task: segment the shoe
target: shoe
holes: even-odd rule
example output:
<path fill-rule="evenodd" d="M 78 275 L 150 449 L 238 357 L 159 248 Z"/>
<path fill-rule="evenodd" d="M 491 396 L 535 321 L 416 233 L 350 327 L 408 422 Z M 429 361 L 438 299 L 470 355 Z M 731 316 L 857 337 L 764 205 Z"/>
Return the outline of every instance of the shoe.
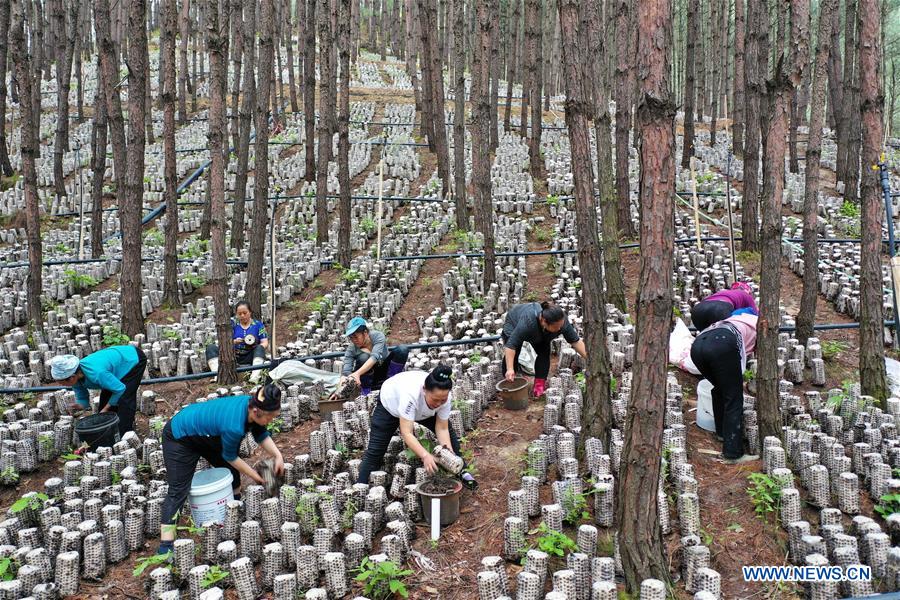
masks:
<path fill-rule="evenodd" d="M 217 373 L 219 364 L 219 359 L 217 358 L 211 358 L 208 362 L 209 368 L 211 372 L 216 373 Z"/>
<path fill-rule="evenodd" d="M 759 455 L 748 455 L 746 454 L 736 458 L 723 458 L 722 462 L 726 464 L 732 465 L 743 464 L 759 460 Z"/>
<path fill-rule="evenodd" d="M 546 381 L 545 379 L 535 378 L 534 383 L 533 389 L 532 393 L 533 397 L 537 398 L 543 395 L 545 391 Z"/>
<path fill-rule="evenodd" d="M 388 379 L 399 373 L 404 371 L 406 363 L 404 362 L 397 362 L 392 360 L 389 364 L 386 374 L 386 379 Z"/>
<path fill-rule="evenodd" d="M 251 372 L 251 374 L 249 378 L 249 382 L 253 384 L 257 384 L 263 372 L 263 369 L 258 369 Z M 264 359 L 258 357 L 254 357 L 252 361 L 252 365 L 256 366 L 265 363 Z"/>
<path fill-rule="evenodd" d="M 473 491 L 478 488 L 478 483 L 471 474 L 467 472 L 463 472 L 461 475 L 461 480 L 464 486 Z"/>

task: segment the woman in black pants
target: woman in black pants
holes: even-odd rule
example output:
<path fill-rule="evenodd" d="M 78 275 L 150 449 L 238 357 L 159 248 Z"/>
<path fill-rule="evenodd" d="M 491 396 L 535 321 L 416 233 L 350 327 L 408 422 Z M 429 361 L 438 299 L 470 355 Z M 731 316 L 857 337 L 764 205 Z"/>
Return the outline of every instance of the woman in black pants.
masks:
<path fill-rule="evenodd" d="M 757 455 L 743 455 L 743 371 L 747 355 L 755 350 L 757 316 L 750 314 L 738 314 L 711 325 L 696 338 L 691 348 L 691 358 L 703 377 L 712 383 L 712 401 L 717 436 L 723 441 L 722 455 L 726 462 L 734 464 L 757 459 Z"/>
<path fill-rule="evenodd" d="M 414 434 L 414 423 L 418 423 L 434 432 L 439 443 L 459 457 L 460 447 L 458 438 L 449 426 L 449 417 L 451 409 L 452 369 L 445 365 L 439 365 L 429 373 L 422 371 L 408 371 L 397 374 L 384 382 L 380 391 L 379 400 L 371 416 L 368 445 L 360 466 L 358 483 L 368 483 L 370 473 L 380 468 L 389 443 L 399 427 L 401 435 L 407 447 L 419 457 L 428 473 L 433 473 L 438 469 L 434 457 L 423 447 Z M 477 484 L 471 474 L 463 472 L 463 483 L 472 490 Z"/>

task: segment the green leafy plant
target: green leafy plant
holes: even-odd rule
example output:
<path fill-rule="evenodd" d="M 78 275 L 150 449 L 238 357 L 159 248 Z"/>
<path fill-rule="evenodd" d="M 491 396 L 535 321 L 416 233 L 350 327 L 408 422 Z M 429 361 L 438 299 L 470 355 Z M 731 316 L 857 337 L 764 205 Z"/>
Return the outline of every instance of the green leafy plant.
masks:
<path fill-rule="evenodd" d="M 270 422 L 267 426 L 267 430 L 273 435 L 280 433 L 284 425 L 284 421 L 282 417 L 277 417 Z"/>
<path fill-rule="evenodd" d="M 535 239 L 541 243 L 545 243 L 551 240 L 553 236 L 553 228 L 548 226 L 546 227 L 536 227 L 534 231 Z"/>
<path fill-rule="evenodd" d="M 859 205 L 848 200 L 844 200 L 839 210 L 840 214 L 845 217 L 852 218 L 859 218 L 861 213 L 860 212 L 860 207 Z"/>
<path fill-rule="evenodd" d="M 360 229 L 368 236 L 375 230 L 376 226 L 375 220 L 367 216 L 362 219 L 359 225 Z"/>
<path fill-rule="evenodd" d="M 0 559 L 0 580 L 6 581 L 10 581 L 16 578 L 19 566 L 19 563 L 13 558 L 5 557 Z"/>
<path fill-rule="evenodd" d="M 882 518 L 887 519 L 891 514 L 900 513 L 900 493 L 884 494 L 879 499 L 878 503 L 874 507 L 874 509 Z"/>
<path fill-rule="evenodd" d="M 582 520 L 586 520 L 590 518 L 590 514 L 588 510 L 587 494 L 583 493 L 579 493 L 574 490 L 574 486 L 570 485 L 564 490 L 562 501 L 562 507 L 564 512 L 563 521 L 571 525 L 575 525 Z"/>
<path fill-rule="evenodd" d="M 469 302 L 473 309 L 480 309 L 484 307 L 484 302 L 483 298 L 471 298 L 470 297 Z"/>
<path fill-rule="evenodd" d="M 417 437 L 419 442 L 428 453 L 432 452 L 434 447 L 434 443 L 428 438 L 424 432 L 420 432 L 420 433 Z M 408 460 L 414 460 L 416 457 L 416 455 L 410 448 L 405 449 L 405 454 Z"/>
<path fill-rule="evenodd" d="M 209 251 L 209 241 L 197 238 L 193 238 L 186 243 L 181 253 L 179 253 L 179 258 L 186 259 L 193 259 L 201 257 Z"/>
<path fill-rule="evenodd" d="M 354 269 L 347 269 L 343 271 L 341 276 L 341 280 L 346 283 L 351 283 L 360 280 L 361 276 L 360 272 Z"/>
<path fill-rule="evenodd" d="M 55 448 L 55 444 L 54 435 L 45 433 L 39 436 L 39 442 L 42 449 L 49 454 L 52 454 Z"/>
<path fill-rule="evenodd" d="M 24 496 L 18 500 L 10 507 L 10 511 L 15 514 L 23 511 L 27 509 L 34 511 L 39 510 L 43 505 L 44 502 L 50 499 L 46 494 L 40 493 L 36 493 L 30 496 Z"/>
<path fill-rule="evenodd" d="M 149 567 L 160 566 L 168 567 L 168 562 L 173 553 L 171 551 L 165 553 L 137 559 L 135 562 L 135 568 L 132 573 L 134 577 L 140 577 Z"/>
<path fill-rule="evenodd" d="M 204 575 L 201 585 L 202 588 L 206 589 L 213 586 L 222 580 L 227 578 L 229 575 L 229 571 L 223 569 L 217 565 L 212 565 Z"/>
<path fill-rule="evenodd" d="M 546 523 L 542 522 L 539 527 L 529 532 L 531 534 L 541 534 L 535 540 L 537 549 L 541 550 L 551 556 L 562 558 L 568 553 L 577 551 L 578 547 L 576 543 L 568 536 L 561 532 L 549 529 Z"/>
<path fill-rule="evenodd" d="M 471 363 L 476 363 L 480 362 L 480 361 L 483 356 L 481 352 L 477 351 L 473 351 L 468 357 Z"/>
<path fill-rule="evenodd" d="M 194 273 L 187 273 L 182 276 L 182 280 L 190 284 L 193 289 L 198 289 L 206 284 L 206 279 L 198 274 Z"/>
<path fill-rule="evenodd" d="M 341 518 L 341 525 L 344 530 L 352 529 L 355 515 L 358 511 L 358 507 L 356 505 L 351 499 L 347 499 L 344 504 L 344 509 Z"/>
<path fill-rule="evenodd" d="M 14 466 L 8 466 L 0 471 L 0 482 L 7 484 L 14 484 L 18 482 L 20 477 Z"/>
<path fill-rule="evenodd" d="M 65 254 L 72 252 L 72 250 L 69 246 L 62 242 L 58 242 L 53 248 L 54 252 Z"/>
<path fill-rule="evenodd" d="M 766 520 L 770 512 L 775 514 L 777 518 L 781 505 L 781 489 L 776 481 L 769 475 L 762 473 L 749 473 L 748 478 L 751 485 L 747 489 L 756 514 L 761 519 Z"/>
<path fill-rule="evenodd" d="M 755 372 L 749 369 L 747 369 L 743 371 L 743 380 L 744 382 L 748 382 L 752 381 L 755 377 Z"/>
<path fill-rule="evenodd" d="M 123 333 L 119 327 L 114 325 L 104 325 L 102 331 L 102 337 L 103 345 L 108 347 L 110 346 L 123 345 L 130 342 L 130 337 Z"/>
<path fill-rule="evenodd" d="M 574 378 L 579 387 L 583 394 L 586 390 L 586 376 L 584 372 L 580 372 L 575 374 Z"/>
<path fill-rule="evenodd" d="M 823 358 L 830 361 L 836 357 L 839 353 L 848 349 L 850 345 L 846 342 L 837 340 L 826 340 L 821 342 L 821 347 Z"/>
<path fill-rule="evenodd" d="M 527 292 L 524 299 L 529 302 L 533 302 L 537 301 L 538 297 L 536 292 L 532 291 L 528 291 L 530 292 Z"/>
<path fill-rule="evenodd" d="M 172 329 L 167 329 L 162 332 L 161 338 L 177 342 L 180 342 L 182 338 L 180 332 L 176 330 Z"/>
<path fill-rule="evenodd" d="M 560 202 L 559 196 L 551 194 L 547 196 L 546 203 L 550 206 L 557 206 Z"/>
<path fill-rule="evenodd" d="M 165 242 L 165 237 L 163 232 L 158 229 L 150 229 L 144 234 L 143 241 L 144 246 L 155 247 L 163 246 Z"/>
<path fill-rule="evenodd" d="M 362 561 L 354 580 L 363 584 L 365 595 L 373 600 L 385 600 L 399 596 L 406 599 L 409 595 L 403 580 L 406 577 L 413 574 L 412 570 L 402 569 L 392 561 L 384 561 L 376 563 L 365 557 Z"/>
<path fill-rule="evenodd" d="M 66 282 L 72 285 L 77 289 L 95 286 L 98 282 L 95 278 L 89 275 L 78 273 L 74 268 L 64 269 L 63 274 Z"/>

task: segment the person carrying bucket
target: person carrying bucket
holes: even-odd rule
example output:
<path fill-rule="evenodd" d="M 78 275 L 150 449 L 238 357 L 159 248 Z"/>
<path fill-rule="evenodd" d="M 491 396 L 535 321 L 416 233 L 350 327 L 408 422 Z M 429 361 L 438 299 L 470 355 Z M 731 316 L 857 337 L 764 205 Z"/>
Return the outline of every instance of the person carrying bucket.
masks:
<path fill-rule="evenodd" d="M 401 345 L 389 350 L 384 333 L 370 328 L 363 317 L 356 316 L 348 324 L 344 333 L 350 341 L 343 358 L 342 376 L 353 378 L 362 389 L 362 394 L 367 394 L 372 390 L 380 390 L 384 381 L 403 371 L 408 357 L 408 347 Z"/>
<path fill-rule="evenodd" d="M 747 356 L 754 351 L 757 333 L 757 316 L 738 309 L 737 313 L 706 328 L 694 341 L 691 347 L 691 358 L 703 377 L 713 385 L 711 394 L 717 438 L 723 442 L 722 457 L 727 464 L 736 464 L 756 460 L 758 456 L 744 454 L 743 437 L 743 375 Z"/>
<path fill-rule="evenodd" d="M 168 486 L 168 491 L 162 507 L 160 545 L 158 553 L 163 554 L 172 550 L 176 531 L 175 518 L 188 497 L 198 461 L 202 456 L 213 467 L 227 467 L 231 473 L 234 498 L 240 500 L 241 474 L 245 475 L 257 484 L 265 485 L 262 476 L 237 455 L 245 434 L 250 433 L 263 450 L 273 458 L 275 474 L 281 476 L 284 471 L 283 457 L 266 427 L 280 413 L 281 391 L 275 384 L 267 384 L 256 389 L 252 394 L 220 398 L 189 405 L 174 415 L 162 430 L 162 448 Z"/>
<path fill-rule="evenodd" d="M 118 415 L 120 436 L 134 429 L 134 422 L 137 405 L 136 395 L 147 363 L 147 358 L 141 349 L 131 344 L 108 347 L 93 353 L 80 360 L 72 354 L 54 356 L 49 363 L 51 378 L 61 385 L 72 387 L 75 395 L 76 404 L 71 406 L 73 410 L 90 408 L 90 389 L 100 389 L 99 407 L 101 413 L 114 412 Z"/>
<path fill-rule="evenodd" d="M 735 310 L 750 309 L 752 313 L 758 315 L 758 309 L 752 294 L 749 284 L 745 282 L 735 282 L 730 289 L 719 290 L 694 305 L 691 311 L 691 321 L 698 332 L 702 332 L 712 324 L 728 318 Z"/>
<path fill-rule="evenodd" d="M 504 345 L 503 369 L 505 379 L 511 382 L 520 370 L 519 355 L 524 342 L 529 342 L 537 354 L 534 369 L 534 377 L 533 396 L 540 397 L 544 392 L 550 367 L 551 341 L 561 334 L 565 339 L 582 358 L 587 359 L 586 348 L 574 327 L 568 320 L 562 308 L 550 302 L 532 302 L 512 306 L 507 313 L 500 339 Z"/>
<path fill-rule="evenodd" d="M 234 348 L 235 361 L 237 365 L 260 365 L 264 363 L 269 342 L 265 325 L 253 317 L 249 302 L 242 300 L 236 303 L 234 307 L 234 315 L 231 320 L 232 328 L 232 341 Z M 206 347 L 205 354 L 210 370 L 215 373 L 218 369 L 219 363 L 219 345 L 211 344 Z M 257 383 L 262 373 L 262 368 L 252 371 L 248 380 L 252 383 Z"/>
<path fill-rule="evenodd" d="M 380 469 L 390 441 L 399 427 L 405 445 L 422 460 L 424 467 L 429 474 L 436 472 L 438 467 L 434 456 L 424 448 L 414 434 L 414 423 L 418 423 L 434 432 L 438 442 L 446 449 L 452 449 L 453 455 L 460 456 L 460 444 L 455 432 L 448 426 L 451 409 L 452 369 L 448 366 L 441 364 L 430 372 L 420 371 L 409 371 L 398 374 L 384 382 L 379 395 L 379 401 L 371 415 L 368 445 L 360 466 L 358 483 L 369 483 L 370 472 Z M 464 484 L 471 489 L 477 488 L 477 482 L 470 473 L 464 471 L 461 475 Z"/>

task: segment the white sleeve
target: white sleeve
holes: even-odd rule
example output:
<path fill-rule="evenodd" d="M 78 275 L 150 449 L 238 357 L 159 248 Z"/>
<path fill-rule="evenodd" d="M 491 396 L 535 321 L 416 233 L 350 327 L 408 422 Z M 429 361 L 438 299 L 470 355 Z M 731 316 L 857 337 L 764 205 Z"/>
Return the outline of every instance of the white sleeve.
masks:
<path fill-rule="evenodd" d="M 450 414 L 452 409 L 452 395 L 448 395 L 447 401 L 439 408 L 436 414 L 437 418 L 447 421 L 449 421 Z"/>
<path fill-rule="evenodd" d="M 417 413 L 417 407 L 418 397 L 407 394 L 402 394 L 398 399 L 398 404 L 397 408 L 398 412 L 398 417 L 412 421 L 416 421 Z"/>

